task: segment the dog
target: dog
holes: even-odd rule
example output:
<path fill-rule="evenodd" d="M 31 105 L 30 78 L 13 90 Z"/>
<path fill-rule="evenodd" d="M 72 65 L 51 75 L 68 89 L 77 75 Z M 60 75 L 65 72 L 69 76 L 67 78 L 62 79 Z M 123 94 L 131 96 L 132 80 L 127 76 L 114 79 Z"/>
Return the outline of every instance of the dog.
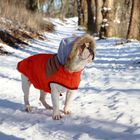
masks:
<path fill-rule="evenodd" d="M 72 113 L 70 108 L 73 96 L 78 88 L 80 81 L 80 77 L 83 70 L 86 65 L 93 62 L 95 56 L 95 52 L 96 46 L 95 41 L 93 37 L 87 34 L 77 37 L 71 37 L 62 39 L 60 43 L 59 48 L 57 54 L 37 54 L 29 57 L 19 62 L 17 66 L 18 71 L 21 73 L 22 88 L 24 95 L 25 110 L 28 112 L 32 112 L 32 109 L 29 102 L 29 93 L 30 85 L 33 84 L 35 88 L 39 89 L 40 91 L 40 100 L 43 105 L 46 109 L 53 109 L 53 111 L 52 118 L 55 120 L 59 120 L 64 117 L 59 109 L 59 98 L 60 94 L 66 92 L 65 102 L 64 107 L 64 114 L 68 114 Z M 46 92 L 51 93 L 52 107 L 47 103 L 45 99 L 46 95 Z"/>

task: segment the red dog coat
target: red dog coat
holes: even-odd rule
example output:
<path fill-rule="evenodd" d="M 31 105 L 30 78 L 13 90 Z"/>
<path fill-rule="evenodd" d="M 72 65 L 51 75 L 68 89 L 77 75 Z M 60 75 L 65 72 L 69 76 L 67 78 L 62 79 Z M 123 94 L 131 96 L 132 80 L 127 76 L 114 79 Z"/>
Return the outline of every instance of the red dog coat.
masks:
<path fill-rule="evenodd" d="M 46 71 L 46 65 L 48 60 L 56 54 L 38 54 L 29 57 L 19 62 L 17 67 L 18 71 L 25 75 L 34 86 L 36 88 L 44 91 L 47 92 L 51 93 L 50 84 L 51 83 L 57 83 L 67 88 L 72 90 L 77 89 L 80 83 L 80 79 L 81 71 L 77 72 L 75 72 L 71 73 L 65 70 L 63 65 L 60 65 L 59 70 L 54 73 L 50 76 L 47 76 Z"/>

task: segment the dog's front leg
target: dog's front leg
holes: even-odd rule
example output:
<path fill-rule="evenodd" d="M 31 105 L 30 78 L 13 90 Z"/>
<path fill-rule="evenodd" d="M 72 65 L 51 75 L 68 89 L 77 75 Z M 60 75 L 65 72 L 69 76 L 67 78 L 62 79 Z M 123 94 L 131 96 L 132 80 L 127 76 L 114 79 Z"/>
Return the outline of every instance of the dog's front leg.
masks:
<path fill-rule="evenodd" d="M 73 90 L 68 90 L 66 94 L 65 104 L 64 109 L 64 113 L 66 114 L 70 114 L 71 112 L 70 105 L 71 107 L 72 98 L 75 91 Z"/>
<path fill-rule="evenodd" d="M 52 116 L 54 120 L 59 120 L 63 117 L 62 116 L 59 109 L 59 99 L 60 93 L 58 89 L 57 91 L 57 86 L 56 88 L 55 84 L 50 84 L 51 88 L 51 96 L 53 107 L 53 116 Z"/>

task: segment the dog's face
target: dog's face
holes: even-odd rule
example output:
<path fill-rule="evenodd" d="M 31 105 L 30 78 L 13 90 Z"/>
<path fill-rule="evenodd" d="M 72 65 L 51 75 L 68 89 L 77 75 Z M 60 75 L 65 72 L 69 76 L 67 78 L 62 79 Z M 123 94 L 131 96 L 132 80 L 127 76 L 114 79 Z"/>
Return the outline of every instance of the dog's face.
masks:
<path fill-rule="evenodd" d="M 87 63 L 92 63 L 92 62 L 94 58 L 94 53 L 90 46 L 90 43 L 85 43 L 79 47 L 79 58 L 82 60 L 86 60 Z M 86 63 L 85 64 L 86 66 Z"/>
<path fill-rule="evenodd" d="M 95 41 L 93 37 L 89 35 L 84 35 L 84 36 L 77 38 L 77 40 L 73 43 L 71 52 L 70 52 L 68 56 L 65 64 L 65 68 L 70 71 L 80 70 L 82 67 L 82 69 L 89 63 L 93 62 L 93 58 L 94 60 L 96 46 Z"/>
<path fill-rule="evenodd" d="M 90 45 L 90 43 L 85 43 L 81 45 L 80 45 L 78 49 L 77 49 L 73 58 L 71 62 L 71 67 L 68 69 L 66 69 L 70 71 L 68 72 L 74 72 L 79 71 L 84 68 L 87 64 L 92 63 L 94 58 L 94 53 L 91 48 Z"/>

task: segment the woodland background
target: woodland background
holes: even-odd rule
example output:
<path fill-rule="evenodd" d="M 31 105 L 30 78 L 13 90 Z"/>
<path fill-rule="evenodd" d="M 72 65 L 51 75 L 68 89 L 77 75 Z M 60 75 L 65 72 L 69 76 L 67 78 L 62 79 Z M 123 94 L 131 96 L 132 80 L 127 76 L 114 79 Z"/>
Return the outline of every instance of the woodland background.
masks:
<path fill-rule="evenodd" d="M 135 39 L 140 40 L 140 0 L 0 0 L 0 18 L 1 16 L 0 25 L 0 30 L 8 29 L 13 30 L 17 32 L 17 30 L 22 29 L 32 32 L 33 36 L 36 36 L 39 32 L 44 31 L 54 31 L 54 27 L 52 23 L 44 21 L 42 17 L 56 17 L 61 19 L 78 16 L 78 25 L 83 27 L 91 34 L 97 35 L 101 39 L 108 37 L 118 37 L 126 39 L 132 38 Z M 2 36 L 4 35 L 3 31 L 0 31 L 0 36 L 1 40 L 4 40 Z M 4 17 L 7 21 L 3 20 Z M 15 34 L 14 35 L 16 38 Z"/>

